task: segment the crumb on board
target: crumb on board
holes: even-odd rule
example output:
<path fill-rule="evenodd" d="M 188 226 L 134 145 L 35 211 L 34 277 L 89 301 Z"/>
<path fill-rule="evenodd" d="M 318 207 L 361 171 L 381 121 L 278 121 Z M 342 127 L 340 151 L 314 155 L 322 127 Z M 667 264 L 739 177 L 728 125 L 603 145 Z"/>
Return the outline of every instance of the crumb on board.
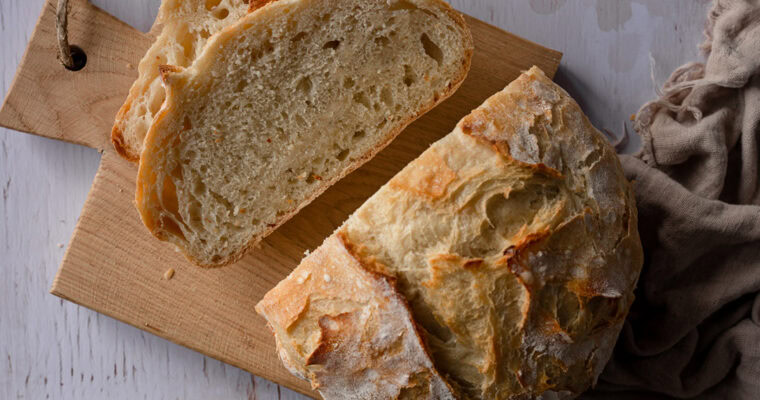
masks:
<path fill-rule="evenodd" d="M 59 248 L 63 248 L 65 246 L 61 243 L 57 243 L 57 247 Z"/>
<path fill-rule="evenodd" d="M 164 275 L 164 279 L 167 280 L 171 280 L 173 277 L 175 273 L 175 271 L 173 268 L 169 268 L 165 273 Z"/>

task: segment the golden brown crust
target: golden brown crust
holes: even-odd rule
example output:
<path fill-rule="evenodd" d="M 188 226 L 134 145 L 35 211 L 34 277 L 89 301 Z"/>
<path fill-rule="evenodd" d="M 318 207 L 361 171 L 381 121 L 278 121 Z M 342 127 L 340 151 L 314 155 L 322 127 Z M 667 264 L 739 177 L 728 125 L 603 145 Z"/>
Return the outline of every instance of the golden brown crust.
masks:
<path fill-rule="evenodd" d="M 150 185 L 145 182 L 152 182 L 150 177 L 156 174 L 148 169 L 149 162 L 141 162 L 138 174 L 138 189 L 136 193 L 136 203 L 142 219 L 153 235 L 159 239 L 172 242 L 193 263 L 203 268 L 219 268 L 235 263 L 256 246 L 260 241 L 293 217 L 303 208 L 309 204 L 322 194 L 330 187 L 374 157 L 387 146 L 408 126 L 417 119 L 431 110 L 455 93 L 464 81 L 470 69 L 474 47 L 470 30 L 463 16 L 442 0 L 438 5 L 447 13 L 462 30 L 465 37 L 465 52 L 462 64 L 457 74 L 451 81 L 446 91 L 438 95 L 429 103 L 420 108 L 417 114 L 400 123 L 397 128 L 389 132 L 387 136 L 369 152 L 358 157 L 341 173 L 332 179 L 326 180 L 320 180 L 321 184 L 314 191 L 310 197 L 289 211 L 279 216 L 275 222 L 269 225 L 265 231 L 251 239 L 248 244 L 230 256 L 216 263 L 207 263 L 195 258 L 184 248 L 183 243 L 172 236 L 155 230 L 160 226 L 155 220 L 159 217 L 152 212 L 149 199 L 143 194 L 150 191 Z M 160 111 L 156 116 L 146 138 L 146 147 L 148 142 L 152 140 L 161 125 L 161 121 L 171 112 L 172 106 L 169 101 L 172 97 L 173 83 L 164 78 L 164 85 L 166 89 L 167 97 Z M 232 35 L 238 30 L 244 29 L 249 22 L 242 18 L 238 23 L 227 27 L 219 34 Z M 172 72 L 178 72 L 163 65 L 162 75 L 170 76 Z M 266 5 L 277 0 L 269 0 Z M 256 3 L 252 0 L 251 7 Z"/>
<path fill-rule="evenodd" d="M 309 255 L 291 275 L 274 289 L 256 306 L 256 310 L 265 317 L 277 336 L 278 352 L 288 368 L 295 374 L 311 381 L 312 385 L 327 399 L 411 399 L 404 393 L 428 394 L 418 399 L 455 399 L 452 390 L 434 368 L 411 318 L 411 313 L 403 297 L 399 295 L 390 278 L 366 268 L 363 263 L 351 254 L 349 245 L 342 240 L 338 234 L 326 239 L 321 248 Z"/>
<path fill-rule="evenodd" d="M 113 145 L 118 154 L 127 160 L 135 163 L 139 161 L 139 155 L 133 154 L 128 146 L 124 141 L 123 134 L 120 124 L 116 123 L 112 128 L 111 139 Z M 117 116 L 117 120 L 122 119 L 130 107 L 131 103 L 126 103 L 122 106 L 123 112 L 120 110 Z"/>
<path fill-rule="evenodd" d="M 593 384 L 608 358 L 631 303 L 642 260 L 633 193 L 612 148 L 585 118 L 575 101 L 534 67 L 459 123 L 458 129 L 428 149 L 357 210 L 334 235 L 364 270 L 397 279 L 399 292 L 405 297 L 438 371 L 461 398 L 484 399 L 572 398 Z M 326 340 L 317 357 L 322 363 L 331 360 L 330 349 L 343 338 L 340 330 L 320 333 Z M 267 294 L 267 299 L 292 296 L 294 292 L 280 291 Z M 340 316 L 338 326 L 352 325 L 353 315 Z"/>

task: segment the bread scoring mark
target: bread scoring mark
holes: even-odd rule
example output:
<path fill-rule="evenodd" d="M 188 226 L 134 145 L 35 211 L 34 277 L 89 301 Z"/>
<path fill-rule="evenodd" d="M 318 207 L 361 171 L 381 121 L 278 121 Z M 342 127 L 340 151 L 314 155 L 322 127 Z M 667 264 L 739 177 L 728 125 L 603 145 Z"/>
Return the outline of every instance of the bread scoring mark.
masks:
<path fill-rule="evenodd" d="M 349 239 L 348 233 L 345 229 L 341 229 L 335 233 L 336 239 L 340 241 L 346 252 L 359 265 L 366 271 L 371 274 L 376 278 L 381 279 L 387 282 L 392 286 L 395 287 L 396 279 L 388 270 L 387 266 L 377 260 L 376 256 L 370 256 L 366 255 L 368 252 L 366 248 L 363 244 L 357 244 Z"/>
<path fill-rule="evenodd" d="M 456 172 L 449 167 L 444 159 L 436 152 L 434 148 L 431 148 L 414 161 L 405 169 L 397 175 L 389 182 L 389 186 L 394 189 L 408 191 L 423 196 L 429 200 L 439 199 L 445 195 L 450 184 L 456 180 L 457 176 Z"/>
<path fill-rule="evenodd" d="M 544 314 L 539 322 L 539 326 L 543 334 L 547 336 L 550 336 L 569 344 L 574 342 L 573 341 L 568 332 L 564 330 L 557 319 L 550 315 Z"/>
<path fill-rule="evenodd" d="M 543 82 L 534 74 L 523 74 L 505 90 L 491 97 L 480 107 L 461 120 L 458 127 L 464 134 L 484 141 L 492 146 L 493 150 L 509 160 L 532 168 L 538 173 L 562 179 L 562 172 L 547 165 L 546 160 L 552 161 L 544 153 L 537 140 L 533 142 L 525 140 L 532 136 L 531 129 L 541 130 L 547 138 L 552 132 L 550 128 L 555 114 L 554 107 L 562 100 L 558 90 L 549 83 Z"/>

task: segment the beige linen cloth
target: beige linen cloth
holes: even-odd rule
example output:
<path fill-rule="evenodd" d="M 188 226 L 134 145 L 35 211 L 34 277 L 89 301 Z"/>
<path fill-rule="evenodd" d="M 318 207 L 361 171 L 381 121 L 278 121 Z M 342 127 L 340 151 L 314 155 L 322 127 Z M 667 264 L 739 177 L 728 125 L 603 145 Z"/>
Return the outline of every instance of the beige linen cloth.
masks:
<path fill-rule="evenodd" d="M 634 181 L 640 219 L 639 225 L 645 253 L 645 263 L 636 293 L 637 297 L 611 360 L 601 377 L 596 389 L 584 395 L 584 399 L 664 399 L 679 398 L 760 400 L 760 191 L 758 179 L 760 120 L 760 0 L 717 0 L 709 14 L 704 47 L 707 63 L 685 65 L 674 72 L 665 85 L 660 98 L 644 106 L 637 116 L 635 127 L 642 138 L 643 149 L 637 156 L 621 156 L 628 178 Z"/>

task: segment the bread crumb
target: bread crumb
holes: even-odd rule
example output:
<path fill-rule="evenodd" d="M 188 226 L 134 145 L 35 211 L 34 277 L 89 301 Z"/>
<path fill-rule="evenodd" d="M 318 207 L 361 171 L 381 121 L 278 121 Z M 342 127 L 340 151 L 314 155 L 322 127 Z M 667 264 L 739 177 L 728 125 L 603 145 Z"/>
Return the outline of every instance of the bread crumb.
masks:
<path fill-rule="evenodd" d="M 134 68 L 133 64 L 129 63 L 127 63 L 126 66 L 127 69 L 131 70 L 135 69 Z"/>
<path fill-rule="evenodd" d="M 636 114 L 631 114 L 630 117 L 630 121 L 635 121 L 636 117 Z"/>
<path fill-rule="evenodd" d="M 165 280 L 171 280 L 173 277 L 175 273 L 175 271 L 172 267 L 165 272 L 164 277 Z"/>
<path fill-rule="evenodd" d="M 324 277 L 323 276 L 325 282 L 329 283 L 331 280 L 331 276 L 327 274 L 325 274 Z"/>
<path fill-rule="evenodd" d="M 122 193 L 125 191 L 121 188 L 119 188 L 119 192 Z"/>
<path fill-rule="evenodd" d="M 311 254 L 310 249 L 309 251 L 308 249 L 304 251 L 304 257 L 308 257 Z"/>
<path fill-rule="evenodd" d="M 58 243 L 57 246 L 58 248 L 62 248 L 65 246 L 61 243 Z"/>

